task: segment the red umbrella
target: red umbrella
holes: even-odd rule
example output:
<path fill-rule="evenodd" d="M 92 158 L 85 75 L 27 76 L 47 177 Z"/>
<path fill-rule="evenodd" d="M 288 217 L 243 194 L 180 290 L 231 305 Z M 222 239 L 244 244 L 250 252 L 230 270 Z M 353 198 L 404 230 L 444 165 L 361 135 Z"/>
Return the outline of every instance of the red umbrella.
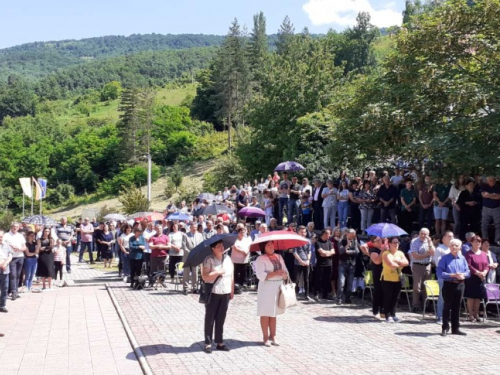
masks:
<path fill-rule="evenodd" d="M 244 216 L 252 218 L 263 217 L 267 216 L 266 215 L 265 213 L 262 209 L 255 207 L 243 207 L 238 213 L 239 216 Z"/>
<path fill-rule="evenodd" d="M 285 250 L 297 247 L 303 246 L 309 243 L 309 240 L 295 233 L 284 230 L 280 231 L 274 231 L 265 233 L 261 235 L 253 241 L 250 247 L 250 251 L 260 251 L 260 243 L 264 243 L 270 241 L 274 242 L 274 250 Z"/>
<path fill-rule="evenodd" d="M 151 222 L 158 221 L 158 220 L 162 220 L 166 217 L 161 213 L 155 212 L 139 212 L 130 216 L 130 218 L 134 219 L 136 221 L 142 221 L 146 219 Z"/>

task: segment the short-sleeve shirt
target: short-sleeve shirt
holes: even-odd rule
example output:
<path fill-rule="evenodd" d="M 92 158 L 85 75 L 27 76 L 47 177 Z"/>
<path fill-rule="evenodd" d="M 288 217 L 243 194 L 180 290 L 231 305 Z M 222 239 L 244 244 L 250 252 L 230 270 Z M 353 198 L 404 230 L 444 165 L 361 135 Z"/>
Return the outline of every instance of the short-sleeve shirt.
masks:
<path fill-rule="evenodd" d="M 448 198 L 450 190 L 450 185 L 439 184 L 435 185 L 435 186 L 433 191 L 436 192 L 438 199 L 442 202 L 443 202 Z M 440 204 L 438 202 L 434 202 L 434 205 L 437 206 Z M 449 203 L 445 204 L 448 205 L 448 204 Z"/>
<path fill-rule="evenodd" d="M 309 243 L 300 247 L 296 248 L 293 249 L 293 253 L 298 255 L 301 260 L 304 261 L 308 261 L 309 255 L 311 252 L 311 242 L 309 242 Z M 300 264 L 296 258 L 294 262 L 295 264 L 296 265 L 300 265 Z"/>
<path fill-rule="evenodd" d="M 399 194 L 399 193 L 398 189 L 392 184 L 387 187 L 383 184 L 379 189 L 377 194 L 380 199 L 382 199 L 387 202 L 388 200 L 389 202 L 392 198 L 392 201 L 387 208 L 391 209 L 395 207 L 396 201 Z"/>
<path fill-rule="evenodd" d="M 81 242 L 92 242 L 93 237 L 93 233 L 87 234 L 82 233 L 85 231 L 90 231 L 94 229 L 94 226 L 90 223 L 86 225 L 84 224 L 81 225 L 81 232 L 82 230 L 81 237 Z"/>
<path fill-rule="evenodd" d="M 496 200 L 488 198 L 483 198 L 483 207 L 493 208 L 497 208 L 500 207 L 500 200 Z M 492 188 L 490 185 L 486 184 L 481 187 L 481 191 L 484 192 L 492 193 L 496 194 L 500 194 L 500 186 L 496 183 Z"/>
<path fill-rule="evenodd" d="M 3 239 L 3 243 L 11 247 L 21 248 L 22 247 L 26 244 L 26 241 L 23 235 L 19 232 L 13 233 L 10 231 L 6 233 L 5 232 Z M 12 250 L 13 258 L 20 258 L 24 257 L 24 252 L 20 252 L 14 251 L 11 249 Z"/>
<path fill-rule="evenodd" d="M 233 263 L 238 264 L 245 264 L 249 262 L 250 251 L 249 253 L 249 251 L 251 243 L 252 242 L 250 237 L 243 237 L 243 239 L 241 240 L 237 239 L 234 245 L 243 250 L 247 253 L 244 255 L 239 252 L 232 251 L 231 255 L 231 259 Z"/>
<path fill-rule="evenodd" d="M 56 229 L 57 237 L 63 241 L 67 241 L 73 236 L 73 232 L 74 232 L 73 226 L 69 225 L 64 225 L 60 224 L 60 225 L 56 227 Z"/>
<path fill-rule="evenodd" d="M 401 272 L 401 268 L 399 268 L 393 269 L 384 262 L 383 263 L 383 268 L 381 280 L 393 282 L 399 282 L 399 276 Z M 387 253 L 387 259 L 403 260 L 405 257 L 404 253 L 400 250 L 396 251 L 394 255 L 388 250 L 384 252 L 383 256 L 386 256 Z"/>
<path fill-rule="evenodd" d="M 12 250 L 10 247 L 10 246 L 3 244 L 4 245 L 0 246 L 0 260 L 7 260 L 10 254 L 13 254 Z M 2 271 L 3 270 L 0 270 L 0 274 L 2 274 L 6 275 L 10 273 L 10 267 L 6 267 L 6 269 Z"/>
<path fill-rule="evenodd" d="M 203 264 L 203 268 L 207 268 L 208 273 L 216 270 L 224 269 L 225 273 L 219 279 L 215 281 L 213 286 L 212 293 L 217 294 L 230 294 L 232 291 L 232 287 L 234 270 L 234 266 L 229 256 L 224 255 L 222 260 L 218 260 L 214 255 L 210 255 L 204 260 Z"/>
<path fill-rule="evenodd" d="M 149 243 L 153 245 L 162 245 L 166 246 L 169 242 L 169 237 L 163 234 L 158 235 L 160 236 L 154 236 L 149 239 Z M 155 258 L 162 257 L 166 257 L 167 255 L 167 250 L 165 249 L 152 249 L 151 256 L 151 257 Z"/>
<path fill-rule="evenodd" d="M 298 191 L 302 190 L 301 189 L 301 185 L 299 184 L 294 184 L 296 185 L 291 184 L 291 190 Z M 300 197 L 300 195 L 295 193 L 290 193 L 290 199 L 294 200 L 298 200 Z"/>
<path fill-rule="evenodd" d="M 433 186 L 427 185 L 423 185 L 421 189 L 421 199 L 422 203 L 426 205 L 431 204 L 433 200 L 432 187 Z"/>
<path fill-rule="evenodd" d="M 401 197 L 402 199 L 407 205 L 411 203 L 416 197 L 416 193 L 414 189 L 408 190 L 407 188 L 403 188 L 405 189 L 401 190 Z M 406 208 L 402 205 L 401 204 L 401 209 L 402 211 L 406 211 Z M 409 208 L 413 211 L 415 209 L 416 205 L 413 205 L 413 206 Z"/>
<path fill-rule="evenodd" d="M 291 181 L 287 180 L 285 182 L 285 180 L 281 182 L 279 186 L 281 191 L 282 190 L 288 191 L 289 186 L 291 186 Z M 281 193 L 280 191 L 279 196 L 281 198 L 289 198 L 288 193 Z"/>
<path fill-rule="evenodd" d="M 318 238 L 315 245 L 316 247 L 315 249 L 316 253 L 317 265 L 320 266 L 332 266 L 332 257 L 324 257 L 320 255 L 318 250 L 321 249 L 325 251 L 330 251 L 333 249 L 333 245 L 330 240 L 324 241 L 323 241 L 319 238 Z"/>

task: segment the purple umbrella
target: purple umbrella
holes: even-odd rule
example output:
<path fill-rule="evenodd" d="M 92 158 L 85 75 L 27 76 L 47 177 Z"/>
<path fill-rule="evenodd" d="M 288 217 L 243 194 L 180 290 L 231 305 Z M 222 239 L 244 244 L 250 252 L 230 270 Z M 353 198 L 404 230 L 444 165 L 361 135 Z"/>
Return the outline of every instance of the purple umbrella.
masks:
<path fill-rule="evenodd" d="M 296 171 L 305 170 L 305 168 L 300 164 L 294 161 L 287 161 L 280 163 L 275 169 L 275 171 Z"/>
<path fill-rule="evenodd" d="M 238 213 L 239 216 L 243 216 L 253 218 L 264 217 L 266 216 L 265 212 L 261 209 L 256 207 L 243 207 Z"/>

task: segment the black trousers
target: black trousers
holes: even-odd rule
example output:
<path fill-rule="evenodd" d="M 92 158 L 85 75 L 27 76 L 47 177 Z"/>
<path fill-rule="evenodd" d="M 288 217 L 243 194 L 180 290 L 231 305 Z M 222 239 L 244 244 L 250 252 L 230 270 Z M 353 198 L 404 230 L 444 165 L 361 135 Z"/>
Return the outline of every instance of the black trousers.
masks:
<path fill-rule="evenodd" d="M 442 329 L 450 329 L 450 315 L 451 317 L 451 326 L 452 332 L 456 332 L 459 328 L 460 324 L 459 320 L 461 304 L 465 288 L 465 283 L 461 283 L 459 284 L 445 281 L 443 284 L 442 294 L 444 302 L 443 313 L 443 320 Z"/>
<path fill-rule="evenodd" d="M 241 286 L 245 286 L 247 264 L 239 264 L 235 263 L 234 266 L 234 276 L 235 284 L 239 284 Z"/>
<path fill-rule="evenodd" d="M 373 280 L 373 297 L 372 306 L 373 314 L 375 315 L 379 313 L 385 313 L 384 302 L 384 296 L 383 292 L 380 277 L 383 270 L 376 268 L 372 268 Z"/>
<path fill-rule="evenodd" d="M 316 280 L 315 284 L 316 286 L 315 290 L 316 294 L 321 294 L 323 298 L 327 298 L 328 294 L 331 290 L 331 265 L 327 266 L 317 266 L 315 270 L 316 274 Z"/>
<path fill-rule="evenodd" d="M 171 279 L 173 279 L 175 275 L 176 267 L 177 264 L 183 260 L 183 256 L 179 256 L 178 255 L 174 256 L 170 256 L 169 263 L 169 272 Z"/>
<path fill-rule="evenodd" d="M 146 265 L 147 275 L 151 275 L 151 253 L 144 253 L 143 256 L 144 262 Z"/>
<path fill-rule="evenodd" d="M 61 261 L 54 261 L 54 267 L 55 273 L 54 271 L 55 276 L 54 280 L 57 280 L 58 272 L 60 275 L 60 279 L 62 282 L 63 278 L 63 266 Z"/>
<path fill-rule="evenodd" d="M 9 292 L 12 292 L 12 294 L 17 296 L 18 294 L 18 289 L 23 269 L 24 261 L 24 257 L 15 257 L 17 258 L 13 258 L 9 265 L 10 269 L 9 279 L 10 283 Z"/>
<path fill-rule="evenodd" d="M 293 279 L 296 284 L 296 292 L 298 292 L 299 288 L 299 284 L 300 276 L 303 275 L 304 284 L 305 296 L 306 297 L 308 297 L 309 293 L 309 280 L 310 266 L 308 266 L 294 265 L 295 273 L 295 279 Z"/>
<path fill-rule="evenodd" d="M 210 301 L 206 306 L 204 327 L 205 339 L 205 344 L 208 345 L 213 342 L 214 326 L 215 324 L 215 342 L 218 344 L 223 344 L 223 328 L 227 312 L 230 299 L 230 294 L 214 294 L 212 293 Z"/>
<path fill-rule="evenodd" d="M 320 202 L 313 202 L 313 216 L 314 228 L 317 230 L 322 230 L 323 228 L 323 209 L 319 203 Z"/>
<path fill-rule="evenodd" d="M 382 280 L 381 283 L 382 288 L 384 297 L 384 306 L 386 318 L 391 317 L 396 317 L 396 306 L 397 302 L 401 289 L 401 284 L 399 281 L 395 282 Z"/>
<path fill-rule="evenodd" d="M 283 253 L 283 254 L 285 265 L 290 276 L 291 280 L 295 280 L 295 258 L 292 252 L 289 252 L 288 250 Z"/>
<path fill-rule="evenodd" d="M 131 286 L 133 287 L 134 285 L 141 273 L 143 261 L 143 259 L 135 260 L 137 259 L 130 259 L 130 274 Z"/>
<path fill-rule="evenodd" d="M 406 210 L 402 210 L 399 215 L 400 219 L 399 224 L 400 222 L 400 227 L 406 231 L 406 232 L 411 234 L 413 227 L 413 222 L 415 218 L 415 214 L 413 211 L 409 212 Z"/>

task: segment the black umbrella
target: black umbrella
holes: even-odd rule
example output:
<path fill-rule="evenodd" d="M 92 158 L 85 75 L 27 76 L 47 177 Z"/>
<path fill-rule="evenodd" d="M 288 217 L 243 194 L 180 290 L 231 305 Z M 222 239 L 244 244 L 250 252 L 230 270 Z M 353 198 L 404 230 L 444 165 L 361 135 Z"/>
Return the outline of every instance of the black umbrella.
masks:
<path fill-rule="evenodd" d="M 189 267 L 195 267 L 202 263 L 208 256 L 212 255 L 212 253 L 210 245 L 222 240 L 225 249 L 227 249 L 234 245 L 238 235 L 224 234 L 217 234 L 204 241 L 198 245 L 190 251 L 186 260 L 184 263 L 184 268 Z"/>
<path fill-rule="evenodd" d="M 201 211 L 200 215 L 217 215 L 225 212 L 231 214 L 235 211 L 234 210 L 230 208 L 223 205 L 213 204 L 209 205 L 208 205 Z"/>
<path fill-rule="evenodd" d="M 32 215 L 34 216 L 30 216 L 23 218 L 22 223 L 37 225 L 42 225 L 45 227 L 55 226 L 59 224 L 57 221 L 50 217 L 42 215 Z"/>

